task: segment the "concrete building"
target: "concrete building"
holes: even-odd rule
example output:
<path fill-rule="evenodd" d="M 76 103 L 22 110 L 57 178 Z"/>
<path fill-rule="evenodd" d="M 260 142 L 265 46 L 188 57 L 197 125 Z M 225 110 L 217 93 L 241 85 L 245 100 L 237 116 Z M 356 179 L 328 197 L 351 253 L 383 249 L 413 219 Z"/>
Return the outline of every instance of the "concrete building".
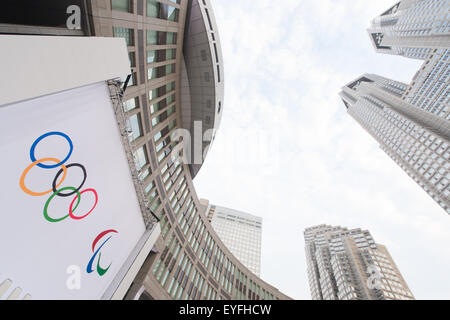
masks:
<path fill-rule="evenodd" d="M 253 274 L 235 257 L 217 235 L 205 216 L 192 182 L 204 159 L 198 159 L 197 154 L 205 155 L 210 144 L 214 139 L 214 130 L 218 128 L 223 107 L 224 74 L 219 35 L 210 0 L 114 0 L 68 1 L 79 6 L 81 10 L 81 29 L 67 29 L 66 20 L 71 15 L 66 13 L 68 3 L 64 1 L 53 3 L 49 12 L 48 1 L 39 2 L 27 0 L 6 0 L 0 20 L 0 33 L 18 34 L 114 37 L 123 38 L 127 46 L 131 70 L 126 90 L 113 96 L 120 104 L 125 121 L 126 134 L 132 149 L 145 204 L 160 221 L 161 234 L 151 252 L 147 257 L 127 293 L 125 299 L 291 299 Z M 192 140 L 194 153 L 189 154 L 185 142 L 174 138 L 177 129 L 184 129 L 191 133 L 191 137 L 202 136 L 201 142 Z M 24 6 L 42 13 L 39 17 L 23 15 Z M 190 162 L 186 164 L 178 157 L 179 153 L 186 154 Z"/>
<path fill-rule="evenodd" d="M 369 36 L 374 47 L 377 52 L 399 55 L 411 58 L 425 60 L 433 49 L 446 49 L 450 47 L 450 30 L 448 14 L 450 3 L 444 0 L 401 0 L 383 13 L 372 20 L 371 25 L 368 29 Z"/>
<path fill-rule="evenodd" d="M 349 229 L 338 226 L 329 226 L 324 224 L 305 229 L 304 234 L 307 263 L 307 271 L 312 300 L 408 300 L 415 299 L 385 246 L 375 242 L 369 231 L 358 229 Z"/>
<path fill-rule="evenodd" d="M 227 247 L 239 261 L 245 265 L 248 269 L 258 276 L 260 276 L 261 262 L 261 246 L 262 224 L 262 218 L 243 212 L 224 207 L 213 205 L 209 205 L 207 211 L 207 217 L 211 224 L 214 230 Z"/>
<path fill-rule="evenodd" d="M 365 74 L 352 81 L 342 88 L 340 95 L 349 114 L 376 139 L 382 149 L 440 205 L 450 215 L 450 110 L 449 101 L 450 85 L 449 81 L 450 69 L 448 61 L 450 56 L 450 30 L 446 25 L 450 22 L 447 13 L 450 6 L 449 1 L 402 1 L 375 19 L 368 31 L 373 44 L 378 52 L 400 55 L 425 61 L 409 84 L 403 83 L 372 74 Z"/>

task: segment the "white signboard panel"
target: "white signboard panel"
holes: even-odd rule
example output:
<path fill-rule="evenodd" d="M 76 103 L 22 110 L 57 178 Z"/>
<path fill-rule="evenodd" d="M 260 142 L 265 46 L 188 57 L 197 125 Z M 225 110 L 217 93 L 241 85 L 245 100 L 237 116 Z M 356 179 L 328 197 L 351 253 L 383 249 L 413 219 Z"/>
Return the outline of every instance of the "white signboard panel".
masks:
<path fill-rule="evenodd" d="M 22 296 L 27 293 L 34 299 L 96 299 L 100 298 L 144 232 L 145 228 L 112 108 L 106 83 L 95 84 L 13 104 L 0 106 L 0 227 L 0 284 L 8 278 L 13 284 L 10 290 L 20 286 Z"/>

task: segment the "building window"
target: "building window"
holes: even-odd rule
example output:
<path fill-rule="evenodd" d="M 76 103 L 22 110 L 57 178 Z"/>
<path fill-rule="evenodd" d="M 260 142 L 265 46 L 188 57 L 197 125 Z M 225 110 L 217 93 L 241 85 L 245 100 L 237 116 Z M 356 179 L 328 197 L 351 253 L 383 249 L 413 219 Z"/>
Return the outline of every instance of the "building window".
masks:
<path fill-rule="evenodd" d="M 156 62 L 156 51 L 154 50 L 147 50 L 147 64 Z"/>
<path fill-rule="evenodd" d="M 113 36 L 116 37 L 121 37 L 125 38 L 127 46 L 133 46 L 134 44 L 134 34 L 133 29 L 118 27 L 113 27 Z"/>
<path fill-rule="evenodd" d="M 175 32 L 165 32 L 153 30 L 147 30 L 147 45 L 157 45 L 172 44 L 176 44 L 177 38 L 177 33 Z M 162 61 L 165 59 L 158 59 L 158 61 Z M 164 53 L 160 56 L 164 57 Z M 163 53 L 163 51 L 160 52 Z"/>
<path fill-rule="evenodd" d="M 128 83 L 128 87 L 129 87 L 133 86 L 137 84 L 136 78 L 136 74 L 134 71 L 131 75 L 130 79 Z"/>
<path fill-rule="evenodd" d="M 132 72 L 127 86 L 129 87 L 133 86 L 137 84 L 136 79 L 136 72 Z M 121 78 L 121 81 L 124 85 L 128 76 L 125 76 Z"/>
<path fill-rule="evenodd" d="M 168 127 L 169 131 L 173 129 L 176 125 L 176 120 L 174 120 L 170 122 Z"/>
<path fill-rule="evenodd" d="M 175 101 L 175 95 L 173 95 L 175 94 L 171 95 L 166 98 L 167 104 L 168 105 Z"/>
<path fill-rule="evenodd" d="M 166 60 L 168 60 L 175 59 L 176 57 L 176 49 L 167 49 L 166 52 Z"/>
<path fill-rule="evenodd" d="M 138 113 L 131 116 L 127 119 L 127 125 L 129 132 L 129 141 L 133 141 L 142 136 L 142 127 L 141 118 L 139 113 Z"/>
<path fill-rule="evenodd" d="M 168 64 L 170 65 L 166 65 L 165 68 L 165 74 L 167 75 L 175 72 L 175 64 Z"/>
<path fill-rule="evenodd" d="M 168 15 L 167 18 L 169 21 L 173 21 L 177 22 L 178 20 L 178 14 L 179 10 L 171 6 L 168 6 L 167 13 L 168 11 Z"/>
<path fill-rule="evenodd" d="M 207 59 L 207 57 L 206 50 L 201 50 L 201 57 L 202 61 L 206 61 Z"/>
<path fill-rule="evenodd" d="M 135 52 L 129 52 L 129 56 L 130 66 L 131 68 L 136 67 L 136 63 Z"/>
<path fill-rule="evenodd" d="M 112 0 L 111 3 L 112 10 L 114 10 L 132 13 L 132 1 L 130 0 Z"/>
<path fill-rule="evenodd" d="M 171 106 L 167 111 L 167 116 L 169 116 L 173 113 L 175 112 L 175 105 Z"/>
<path fill-rule="evenodd" d="M 175 83 L 174 81 L 169 83 L 166 85 L 166 91 L 167 93 L 174 90 L 175 88 Z"/>
<path fill-rule="evenodd" d="M 153 118 L 152 121 L 152 127 L 154 127 L 159 124 L 160 120 L 160 116 L 157 116 Z"/>
<path fill-rule="evenodd" d="M 176 8 L 170 5 L 153 0 L 147 0 L 147 16 L 150 17 L 173 21 L 177 22 L 178 20 L 179 13 L 179 9 Z"/>
<path fill-rule="evenodd" d="M 160 104 L 158 101 L 157 103 L 155 103 L 150 106 L 150 110 L 151 114 L 152 114 L 160 110 L 161 109 Z"/>
<path fill-rule="evenodd" d="M 147 30 L 147 45 L 154 45 L 158 44 L 158 31 L 152 30 Z"/>
<path fill-rule="evenodd" d="M 134 97 L 136 98 L 130 99 L 124 102 L 124 111 L 127 112 L 136 108 L 139 107 L 139 102 L 138 97 Z"/>
<path fill-rule="evenodd" d="M 163 49 L 161 50 L 147 50 L 147 64 L 169 60 L 175 59 L 175 55 L 176 49 Z"/>
<path fill-rule="evenodd" d="M 144 181 L 151 173 L 151 172 L 149 168 L 146 169 L 142 171 L 138 174 L 138 179 L 139 177 L 140 181 Z"/>
<path fill-rule="evenodd" d="M 150 101 L 157 98 L 159 96 L 158 93 L 158 89 L 156 88 L 149 91 L 149 99 Z"/>
<path fill-rule="evenodd" d="M 158 1 L 152 0 L 147 0 L 147 16 L 150 17 L 159 18 L 160 7 L 160 3 Z"/>
<path fill-rule="evenodd" d="M 136 150 L 135 154 L 134 152 L 135 163 L 137 171 L 140 171 L 148 162 L 146 151 L 146 147 L 144 146 L 143 146 Z"/>
<path fill-rule="evenodd" d="M 157 78 L 157 68 L 155 67 L 150 67 L 152 68 L 148 68 L 148 80 L 155 79 Z"/>
<path fill-rule="evenodd" d="M 166 43 L 169 44 L 176 44 L 177 38 L 176 40 L 177 36 L 177 33 L 173 32 L 167 32 L 167 39 Z"/>

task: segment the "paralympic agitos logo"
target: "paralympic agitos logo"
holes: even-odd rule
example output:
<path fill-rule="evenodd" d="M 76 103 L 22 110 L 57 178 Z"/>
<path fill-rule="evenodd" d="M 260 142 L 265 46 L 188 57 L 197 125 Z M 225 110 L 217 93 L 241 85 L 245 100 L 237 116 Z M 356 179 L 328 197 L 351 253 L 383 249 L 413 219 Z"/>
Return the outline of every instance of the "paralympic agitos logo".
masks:
<path fill-rule="evenodd" d="M 116 230 L 112 229 L 108 230 L 106 230 L 100 233 L 95 239 L 92 244 L 92 247 L 93 255 L 90 260 L 88 264 L 86 269 L 87 273 L 91 273 L 94 271 L 92 267 L 94 261 L 98 253 L 97 267 L 96 267 L 98 275 L 102 276 L 106 273 L 111 265 L 111 264 L 105 269 L 101 268 L 100 265 L 101 252 L 99 252 L 102 247 L 109 241 L 112 236 L 110 236 L 95 250 L 96 245 L 100 239 L 101 239 L 106 235 L 110 233 L 118 233 Z"/>
<path fill-rule="evenodd" d="M 31 164 L 25 168 L 20 178 L 19 184 L 22 191 L 31 196 L 43 196 L 51 193 L 43 208 L 43 216 L 48 222 L 55 223 L 61 222 L 69 217 L 75 220 L 80 220 L 85 218 L 91 214 L 97 206 L 98 200 L 98 192 L 93 188 L 88 188 L 81 190 L 87 179 L 87 170 L 82 164 L 78 163 L 65 164 L 71 156 L 74 149 L 73 142 L 67 134 L 57 131 L 53 131 L 41 135 L 33 142 L 30 148 L 29 153 Z M 35 152 L 37 145 L 43 140 L 50 136 L 59 136 L 65 139 L 69 145 L 69 151 L 66 157 L 62 160 L 52 157 L 45 157 L 40 159 L 36 159 Z M 34 191 L 29 189 L 25 184 L 25 180 L 29 172 L 36 166 L 43 169 L 50 169 L 62 167 L 56 174 L 54 178 L 50 189 L 43 191 Z M 92 267 L 94 261 L 98 254 L 97 267 L 97 273 L 101 276 L 105 274 L 111 265 L 104 269 L 100 265 L 100 261 L 101 255 L 100 251 L 105 244 L 111 239 L 111 235 L 95 250 L 96 245 L 105 235 L 119 232 L 113 229 L 109 229 L 99 233 L 92 243 L 93 256 L 88 263 L 86 270 L 87 273 L 91 273 L 94 271 Z M 49 214 L 49 206 L 55 197 L 69 197 L 75 195 L 70 204 L 68 210 L 57 217 Z M 77 188 L 70 186 L 59 188 L 67 176 L 68 168 L 76 167 L 80 168 L 83 173 L 83 179 Z M 76 215 L 74 213 L 80 204 L 82 195 L 86 193 L 92 193 L 95 199 L 91 209 L 85 213 Z M 54 164 L 48 164 L 49 162 Z"/>

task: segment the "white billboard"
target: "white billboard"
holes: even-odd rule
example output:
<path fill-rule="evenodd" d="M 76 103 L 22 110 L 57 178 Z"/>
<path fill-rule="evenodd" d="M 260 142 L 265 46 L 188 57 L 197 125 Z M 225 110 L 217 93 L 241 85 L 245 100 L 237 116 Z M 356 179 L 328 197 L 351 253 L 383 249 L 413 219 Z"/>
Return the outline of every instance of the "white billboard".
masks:
<path fill-rule="evenodd" d="M 19 287 L 17 299 L 29 294 L 32 299 L 96 299 L 100 298 L 144 232 L 145 228 L 113 111 L 106 84 L 102 82 L 17 103 L 0 106 L 0 227 L 0 291 L 5 291 L 1 284 L 11 284 L 9 290 Z"/>

